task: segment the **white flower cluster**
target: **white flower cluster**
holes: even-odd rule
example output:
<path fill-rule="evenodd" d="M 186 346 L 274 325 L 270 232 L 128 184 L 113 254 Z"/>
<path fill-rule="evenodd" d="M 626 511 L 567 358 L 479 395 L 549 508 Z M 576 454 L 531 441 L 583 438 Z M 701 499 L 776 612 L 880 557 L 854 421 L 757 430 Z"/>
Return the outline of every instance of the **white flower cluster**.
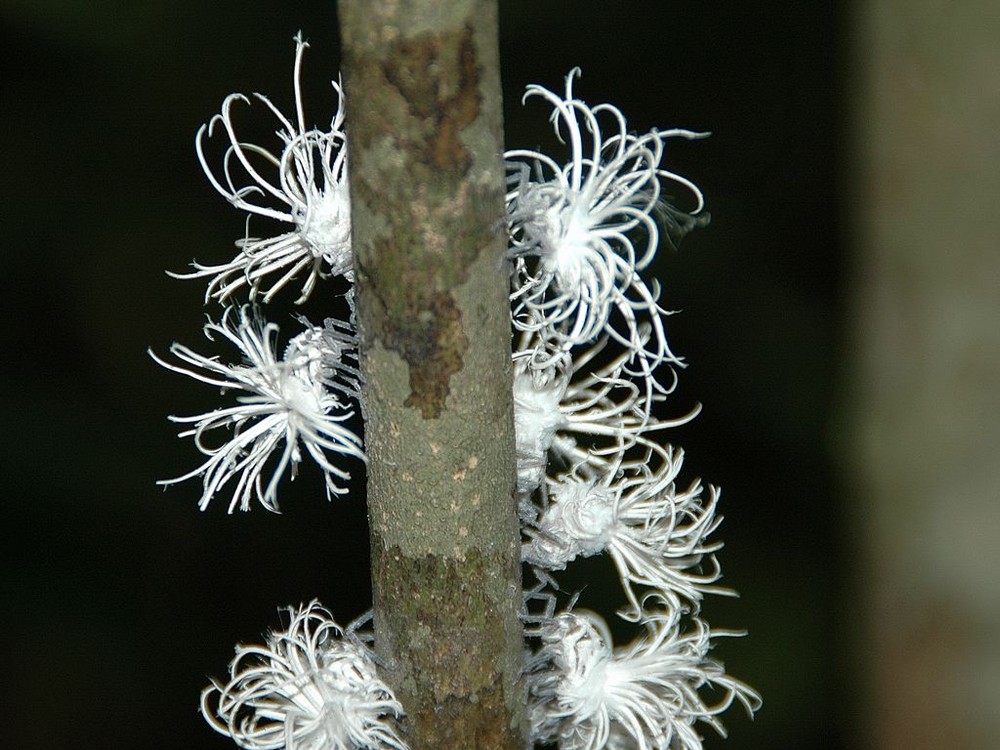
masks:
<path fill-rule="evenodd" d="M 665 221 L 670 242 L 706 219 L 693 217 L 703 209 L 703 196 L 693 183 L 660 167 L 666 140 L 671 137 L 698 138 L 708 134 L 675 129 L 638 136 L 628 133 L 625 116 L 611 104 L 589 105 L 573 96 L 573 81 L 581 72 L 576 68 L 567 76 L 564 97 L 536 85 L 529 86 L 524 98 L 541 97 L 553 107 L 551 119 L 557 136 L 569 145 L 571 155 L 565 165 L 540 152 L 520 149 L 507 151 L 508 175 L 507 205 L 514 265 L 513 321 L 518 330 L 538 332 L 532 365 L 544 368 L 553 348 L 560 352 L 606 335 L 628 351 L 631 364 L 655 386 L 652 371 L 663 362 L 680 363 L 667 347 L 657 284 L 647 285 L 637 273 L 651 263 L 659 243 L 658 213 Z M 661 179 L 668 179 L 691 191 L 696 202 L 690 215 L 661 200 Z"/>
<path fill-rule="evenodd" d="M 377 673 L 375 658 L 357 628 L 363 621 L 342 630 L 323 607 L 314 601 L 304 607 L 287 609 L 289 624 L 286 630 L 271 632 L 265 645 L 239 646 L 229 669 L 231 677 L 228 683 L 214 682 L 201 693 L 201 712 L 213 729 L 232 738 L 239 746 L 251 750 L 407 750 L 392 721 L 402 716 L 402 707 Z"/>
<path fill-rule="evenodd" d="M 695 185 L 661 167 L 666 138 L 703 136 L 682 129 L 630 135 L 623 114 L 611 104 L 588 105 L 573 94 L 576 69 L 567 76 L 564 95 L 531 85 L 525 97 L 539 97 L 551 105 L 554 132 L 570 149 L 565 166 L 539 151 L 509 151 L 507 207 L 511 238 L 513 327 L 520 332 L 514 356 L 518 503 L 524 540 L 521 554 L 539 582 L 528 595 L 528 604 L 544 603 L 543 611 L 528 616 L 530 648 L 526 669 L 533 742 L 553 743 L 563 750 L 702 748 L 697 721 L 725 734 L 717 715 L 738 700 L 751 715 L 760 703 L 756 692 L 727 674 L 708 654 L 714 635 L 699 616 L 702 595 L 718 589 L 719 567 L 714 556 L 722 544 L 709 538 L 722 519 L 715 514 L 719 491 L 696 480 L 686 487 L 677 485 L 683 453 L 656 440 L 660 431 L 692 419 L 698 410 L 675 419 L 660 419 L 653 408 L 674 390 L 678 360 L 667 346 L 657 283 L 644 281 L 640 273 L 653 260 L 663 228 L 670 243 L 704 220 L 667 205 L 661 196 L 661 179 L 677 184 L 694 194 L 693 215 L 702 210 L 703 197 Z M 554 575 L 576 559 L 605 553 L 614 562 L 627 604 L 617 613 L 642 631 L 631 645 L 615 649 L 606 621 L 591 611 L 554 611 L 558 585 Z M 720 696 L 709 706 L 702 695 L 710 689 Z M 668 371 L 662 382 L 657 368 Z"/>
<path fill-rule="evenodd" d="M 278 485 L 287 474 L 293 479 L 306 454 L 323 471 L 328 496 L 346 493 L 350 473 L 338 463 L 337 456 L 365 460 L 361 437 L 352 428 L 361 394 L 352 288 L 347 292 L 348 320 L 327 318 L 321 327 L 298 315 L 301 331 L 279 350 L 277 324 L 264 321 L 261 306 L 298 278 L 304 277 L 297 302 L 305 302 L 321 279 L 336 276 L 354 282 L 342 89 L 334 82 L 339 104 L 328 130 L 306 128 L 300 80 L 303 54 L 308 45 L 297 35 L 294 71 L 295 119 L 286 118 L 264 95 L 254 94 L 278 119 L 281 150 L 276 153 L 238 138 L 233 122 L 233 106 L 250 100 L 236 93 L 226 98 L 221 112 L 197 132 L 197 156 L 209 181 L 231 204 L 251 215 L 291 225 L 291 229 L 272 237 L 250 237 L 249 226 L 233 260 L 220 265 L 193 264 L 194 272 L 171 275 L 186 279 L 208 279 L 206 298 L 225 305 L 218 323 L 210 318 L 203 331 L 210 342 L 221 339 L 234 346 L 239 356 L 227 362 L 174 343 L 170 350 L 180 365 L 150 354 L 162 366 L 236 395 L 230 405 L 192 416 L 170 418 L 188 426 L 179 436 L 192 438 L 205 460 L 189 473 L 159 483 L 166 486 L 197 477 L 202 479 L 201 509 L 218 494 L 231 489 L 229 511 L 250 509 L 254 501 L 276 513 Z M 200 711 L 211 726 L 248 750 L 408 750 L 396 727 L 404 709 L 379 676 L 376 661 L 358 620 L 344 631 L 316 601 L 288 611 L 288 629 L 270 633 L 264 645 L 237 647 L 228 683 L 215 682 L 203 691 Z M 206 158 L 206 143 L 220 127 L 228 140 L 218 175 Z M 234 305 L 234 296 L 246 290 L 248 302 Z"/>
<path fill-rule="evenodd" d="M 196 138 L 197 156 L 212 186 L 234 206 L 253 215 L 290 224 L 293 229 L 273 237 L 257 238 L 247 235 L 236 243 L 239 253 L 228 263 L 211 266 L 194 263 L 193 273 L 171 275 L 180 278 L 209 278 L 205 299 L 227 304 L 218 323 L 209 320 L 204 333 L 211 342 L 216 334 L 234 344 L 240 356 L 227 363 L 175 343 L 170 351 L 188 367 L 174 365 L 152 354 L 160 365 L 237 394 L 234 405 L 190 417 L 171 417 L 173 421 L 194 426 L 179 435 L 192 438 L 206 460 L 190 472 L 159 484 L 168 485 L 201 476 L 204 487 L 199 506 L 204 510 L 214 496 L 233 483 L 229 511 L 250 509 L 253 500 L 276 512 L 278 483 L 288 473 L 293 479 L 306 453 L 324 473 L 328 496 L 345 493 L 350 473 L 333 461 L 330 454 L 365 459 L 361 439 L 352 427 L 360 394 L 352 290 L 346 295 L 351 311 L 349 321 L 328 318 L 318 327 L 299 317 L 304 330 L 292 338 L 280 357 L 277 352 L 278 325 L 264 321 L 258 301 L 266 303 L 295 278 L 306 275 L 297 303 L 306 301 L 321 277 L 336 276 L 354 280 L 342 89 L 334 82 L 339 104 L 328 131 L 306 127 L 300 80 L 303 51 L 309 46 L 297 35 L 294 74 L 296 119 L 287 119 L 264 95 L 254 94 L 278 119 L 279 154 L 238 139 L 233 122 L 233 105 L 250 102 L 244 95 L 232 94 L 224 100 L 222 112 L 200 128 Z M 221 175 L 216 175 L 205 157 L 205 141 L 220 127 L 228 138 Z M 232 306 L 234 294 L 248 289 L 249 305 Z M 230 435 L 228 440 L 211 440 L 223 432 Z"/>
<path fill-rule="evenodd" d="M 205 297 L 223 301 L 246 285 L 253 301 L 265 279 L 278 275 L 262 298 L 265 303 L 296 276 L 308 269 L 298 302 L 307 300 L 318 279 L 328 274 L 353 277 L 348 183 L 346 178 L 347 154 L 345 142 L 342 86 L 332 83 L 340 102 L 328 130 L 306 129 L 300 79 L 303 52 L 309 46 L 297 35 L 294 75 L 296 118 L 292 123 L 264 95 L 254 96 L 271 110 L 282 127 L 276 132 L 283 145 L 279 156 L 259 146 L 238 140 L 231 116 L 235 103 L 250 103 L 246 96 L 234 93 L 225 99 L 221 112 L 200 128 L 195 141 L 201 167 L 215 189 L 234 206 L 255 215 L 290 224 L 295 228 L 272 238 L 255 238 L 248 235 L 235 243 L 240 251 L 229 263 L 209 266 L 193 262 L 194 272 L 174 275 L 178 278 L 211 278 Z M 224 157 L 221 178 L 210 166 L 204 153 L 205 137 L 211 138 L 220 125 L 229 141 Z M 278 173 L 269 179 L 261 171 Z"/>
<path fill-rule="evenodd" d="M 627 647 L 615 649 L 605 620 L 591 612 L 565 612 L 546 622 L 541 631 L 542 646 L 529 660 L 530 719 L 535 740 L 554 743 L 564 750 L 596 750 L 600 748 L 673 749 L 700 750 L 703 741 L 692 725 L 699 719 L 724 735 L 724 729 L 717 716 L 737 700 L 750 712 L 754 712 L 759 700 L 750 688 L 725 674 L 722 665 L 708 657 L 712 632 L 699 620 L 689 632 L 682 632 L 676 617 L 649 617 L 644 634 Z M 706 704 L 700 692 L 705 687 L 721 693 L 712 705 Z"/>
<path fill-rule="evenodd" d="M 526 595 L 526 681 L 532 741 L 568 750 L 701 748 L 698 721 L 724 734 L 718 715 L 736 701 L 752 714 L 760 704 L 756 692 L 727 674 L 708 654 L 714 637 L 731 633 L 710 630 L 699 616 L 702 597 L 719 589 L 717 490 L 698 481 L 678 485 L 683 453 L 657 439 L 662 431 L 690 420 L 698 411 L 665 420 L 655 412 L 675 388 L 680 361 L 667 346 L 659 284 L 642 278 L 662 239 L 671 244 L 707 219 L 698 187 L 661 166 L 668 138 L 706 135 L 681 129 L 630 134 L 624 115 L 610 103 L 591 106 L 574 96 L 574 69 L 561 95 L 533 84 L 524 95 L 550 104 L 555 135 L 570 149 L 566 164 L 537 151 L 519 149 L 506 152 L 512 324 L 518 508 L 522 526 L 522 558 L 538 582 Z M 236 395 L 234 403 L 199 415 L 173 418 L 206 458 L 197 468 L 162 485 L 201 477 L 203 510 L 215 495 L 232 489 L 228 510 L 248 510 L 255 501 L 276 512 L 278 483 L 309 456 L 325 474 L 328 495 L 345 493 L 349 473 L 335 462 L 338 455 L 364 460 L 362 441 L 349 425 L 362 394 L 351 295 L 351 319 L 304 326 L 279 355 L 277 325 L 264 321 L 259 306 L 302 277 L 300 303 L 329 275 L 353 281 L 343 92 L 336 82 L 337 111 L 328 130 L 306 128 L 299 75 L 306 44 L 297 36 L 294 72 L 295 119 L 287 119 L 265 96 L 254 94 L 278 120 L 279 153 L 239 140 L 233 122 L 234 106 L 251 100 L 235 93 L 196 137 L 198 158 L 213 187 L 239 210 L 292 226 L 275 237 L 250 237 L 249 226 L 232 261 L 218 265 L 199 265 L 179 278 L 209 279 L 205 298 L 227 305 L 218 321 L 204 326 L 207 339 L 228 341 L 241 355 L 229 364 L 174 343 L 175 364 L 151 355 L 162 366 Z M 289 628 L 269 635 L 266 646 L 238 647 L 228 684 L 214 683 L 202 695 L 202 713 L 213 727 L 246 748 L 403 750 L 406 746 L 395 727 L 404 710 L 378 676 L 374 658 L 354 625 L 343 632 L 316 602 L 289 610 Z M 606 553 L 620 579 L 625 604 L 617 614 L 640 633 L 630 645 L 616 648 L 604 618 L 583 610 L 555 612 L 559 572 L 578 559 Z M 228 142 L 218 174 L 208 163 L 206 143 L 221 128 Z M 693 196 L 690 214 L 667 203 L 663 184 L 679 186 Z M 233 297 L 246 290 L 249 303 L 234 306 Z"/>
<path fill-rule="evenodd" d="M 228 510 L 248 510 L 254 498 L 269 510 L 277 511 L 277 485 L 290 465 L 293 478 L 302 457 L 300 442 L 325 473 L 328 495 L 347 492 L 336 480 L 349 480 L 350 475 L 326 458 L 327 451 L 364 459 L 361 440 L 345 423 L 355 415 L 351 402 L 359 398 L 357 367 L 350 361 L 357 344 L 341 322 L 327 318 L 323 327 L 307 325 L 306 330 L 292 339 L 280 360 L 276 353 L 277 324 L 262 322 L 253 308 L 226 308 L 220 323 L 207 322 L 204 334 L 212 341 L 215 333 L 230 341 L 243 355 L 240 364 L 226 365 L 175 343 L 170 350 L 178 359 L 203 372 L 171 364 L 150 353 L 158 364 L 224 390 L 242 392 L 235 405 L 188 417 L 171 417 L 172 421 L 196 426 L 180 433 L 181 437 L 192 436 L 199 450 L 208 457 L 199 467 L 179 477 L 158 482 L 166 486 L 201 475 L 204 486 L 200 506 L 204 510 L 213 496 L 232 479 L 237 479 Z M 232 430 L 232 438 L 220 445 L 208 445 L 207 433 L 217 429 Z M 262 480 L 266 465 L 275 464 L 265 485 Z"/>

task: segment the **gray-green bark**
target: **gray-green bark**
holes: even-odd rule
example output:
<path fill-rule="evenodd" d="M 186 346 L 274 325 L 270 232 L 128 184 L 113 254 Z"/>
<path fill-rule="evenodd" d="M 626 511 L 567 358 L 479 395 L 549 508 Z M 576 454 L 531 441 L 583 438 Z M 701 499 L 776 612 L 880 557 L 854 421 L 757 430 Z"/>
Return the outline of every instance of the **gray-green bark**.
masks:
<path fill-rule="evenodd" d="M 854 99 L 855 226 L 859 251 L 852 321 L 856 322 L 853 446 L 858 463 L 849 484 L 857 488 L 864 554 L 867 615 L 859 668 L 868 688 L 863 704 L 870 712 L 861 746 L 883 750 L 993 750 L 1000 736 L 1000 343 L 1000 15 L 993 0 L 967 0 L 945 6 L 928 0 L 877 0 L 856 5 L 852 35 L 860 87 Z"/>
<path fill-rule="evenodd" d="M 386 663 L 386 676 L 407 712 L 406 731 L 412 750 L 524 748 L 524 699 L 520 678 L 522 651 L 519 534 L 513 494 L 515 467 L 512 411 L 508 279 L 505 263 L 501 105 L 495 0 L 411 0 L 370 2 L 343 0 L 339 3 L 349 134 L 350 180 L 369 477 L 368 492 L 377 650 Z"/>

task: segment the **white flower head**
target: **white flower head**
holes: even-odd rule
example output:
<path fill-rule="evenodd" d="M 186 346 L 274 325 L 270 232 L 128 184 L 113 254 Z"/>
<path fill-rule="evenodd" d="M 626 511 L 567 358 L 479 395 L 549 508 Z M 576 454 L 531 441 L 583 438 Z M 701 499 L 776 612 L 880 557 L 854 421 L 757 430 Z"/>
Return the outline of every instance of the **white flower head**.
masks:
<path fill-rule="evenodd" d="M 671 242 L 708 217 L 694 217 L 661 201 L 661 179 L 669 179 L 694 193 L 696 215 L 703 207 L 702 194 L 693 183 L 660 167 L 667 137 L 698 138 L 706 134 L 677 129 L 650 132 L 640 136 L 628 134 L 625 116 L 610 103 L 591 107 L 573 95 L 573 80 L 581 73 L 577 67 L 567 75 L 564 97 L 535 84 L 528 87 L 524 99 L 538 95 L 553 106 L 552 120 L 557 136 L 570 147 L 570 160 L 564 165 L 537 151 L 518 149 L 505 152 L 508 174 L 507 208 L 511 235 L 511 254 L 515 261 L 512 296 L 514 324 L 523 330 L 541 330 L 567 348 L 607 334 L 629 349 L 644 375 L 665 361 L 679 363 L 667 345 L 661 316 L 667 312 L 658 305 L 659 286 L 647 286 L 637 273 L 652 261 L 659 241 L 658 219 L 666 225 Z M 645 322 L 653 334 L 646 341 L 639 330 Z"/>
<path fill-rule="evenodd" d="M 514 405 L 518 490 L 521 494 L 530 493 L 541 485 L 552 461 L 596 473 L 608 465 L 608 454 L 616 455 L 634 444 L 648 419 L 640 402 L 638 389 L 628 381 L 614 378 L 573 380 L 573 362 L 567 358 L 564 364 L 546 372 L 528 369 L 515 362 L 514 389 Z M 575 436 L 584 436 L 590 444 L 579 445 Z"/>
<path fill-rule="evenodd" d="M 204 328 L 207 339 L 214 341 L 217 334 L 235 346 L 244 361 L 226 365 L 215 356 L 205 357 L 175 342 L 169 351 L 190 367 L 174 365 L 149 352 L 155 361 L 167 368 L 237 395 L 235 405 L 192 416 L 169 418 L 174 422 L 194 425 L 178 435 L 191 438 L 207 458 L 199 467 L 177 478 L 159 481 L 165 486 L 202 476 L 203 492 L 199 505 L 203 510 L 224 485 L 236 480 L 228 511 L 249 509 L 254 498 L 271 511 L 277 511 L 277 485 L 290 467 L 293 479 L 305 450 L 324 471 L 328 496 L 347 492 L 336 480 L 349 480 L 350 474 L 330 461 L 327 452 L 364 459 L 361 438 L 346 425 L 355 413 L 344 396 L 355 393 L 356 369 L 344 361 L 344 324 L 328 321 L 324 327 L 310 327 L 290 342 L 283 359 L 279 359 L 276 348 L 278 325 L 262 322 L 252 308 L 245 306 L 239 309 L 227 308 L 219 323 L 209 321 Z M 220 430 L 232 432 L 230 438 L 220 444 L 210 445 L 210 438 Z M 270 479 L 263 479 L 270 466 Z"/>
<path fill-rule="evenodd" d="M 350 626 L 345 632 L 315 600 L 305 607 L 287 609 L 290 622 L 287 630 L 271 632 L 265 645 L 238 646 L 230 668 L 231 679 L 225 684 L 215 681 L 201 693 L 201 712 L 214 730 L 231 737 L 240 747 L 252 750 L 401 750 L 407 749 L 391 720 L 402 716 L 403 708 L 377 673 L 373 655 Z"/>
<path fill-rule="evenodd" d="M 644 390 L 625 375 L 625 362 L 631 355 L 627 352 L 590 369 L 610 339 L 604 336 L 583 352 L 546 355 L 543 346 L 535 345 L 537 334 L 525 334 L 514 357 L 514 411 L 519 493 L 530 493 L 540 486 L 553 458 L 567 467 L 595 475 L 605 470 L 634 446 L 662 453 L 662 449 L 646 437 L 646 433 L 679 425 L 693 419 L 698 409 L 675 420 L 655 420 L 650 416 L 651 404 L 669 390 L 661 386 L 662 393 L 655 395 L 648 379 Z M 585 437 L 586 445 L 578 444 L 576 437 Z"/>
<path fill-rule="evenodd" d="M 241 287 L 248 285 L 252 302 L 263 285 L 270 284 L 262 296 L 265 303 L 296 277 L 306 274 L 298 302 L 306 301 L 320 276 L 341 275 L 353 280 L 350 213 L 343 108 L 343 91 L 338 82 L 331 83 L 338 97 L 338 106 L 328 131 L 306 128 L 300 79 L 303 52 L 308 45 L 298 34 L 294 70 L 296 120 L 287 119 L 268 98 L 259 93 L 253 94 L 277 117 L 282 148 L 277 154 L 263 147 L 241 141 L 236 134 L 232 116 L 236 102 L 250 103 L 243 94 L 232 94 L 224 100 L 222 111 L 199 129 L 195 142 L 199 161 L 212 186 L 234 206 L 251 214 L 291 224 L 293 229 L 277 236 L 262 238 L 249 236 L 249 215 L 246 236 L 236 243 L 241 251 L 230 262 L 218 265 L 193 264 L 194 272 L 172 275 L 178 278 L 211 278 L 205 296 L 223 302 Z M 219 126 L 224 130 L 229 143 L 224 154 L 220 176 L 209 164 L 205 152 L 205 138 L 211 138 Z"/>
<path fill-rule="evenodd" d="M 675 479 L 682 466 L 682 451 L 663 449 L 656 457 L 660 464 L 655 469 L 652 451 L 648 459 L 623 469 L 618 463 L 599 477 L 582 477 L 572 472 L 548 481 L 548 492 L 535 522 L 525 526 L 524 561 L 551 571 L 561 570 L 574 559 L 607 552 L 614 564 L 630 606 L 619 613 L 626 619 L 636 621 L 644 617 L 634 586 L 648 587 L 660 595 L 662 601 L 678 612 L 684 604 L 696 612 L 704 593 L 731 593 L 726 589 L 713 586 L 721 574 L 714 554 L 723 544 L 708 538 L 723 520 L 715 512 L 719 493 L 711 486 L 706 498 L 699 480 L 683 491 L 676 488 Z"/>
<path fill-rule="evenodd" d="M 542 648 L 528 659 L 529 714 L 533 741 L 558 743 L 561 750 L 599 750 L 604 747 L 643 750 L 702 750 L 702 739 L 693 726 L 696 721 L 706 723 L 722 735 L 726 734 L 718 716 L 737 700 L 751 715 L 760 705 L 759 696 L 746 685 L 725 674 L 722 664 L 708 657 L 713 634 L 703 622 L 695 619 L 693 631 L 682 634 L 678 617 L 650 620 L 645 634 L 626 648 L 614 649 L 606 622 L 594 613 L 579 611 L 559 614 L 542 629 Z M 720 693 L 717 701 L 708 705 L 701 692 L 710 688 Z"/>

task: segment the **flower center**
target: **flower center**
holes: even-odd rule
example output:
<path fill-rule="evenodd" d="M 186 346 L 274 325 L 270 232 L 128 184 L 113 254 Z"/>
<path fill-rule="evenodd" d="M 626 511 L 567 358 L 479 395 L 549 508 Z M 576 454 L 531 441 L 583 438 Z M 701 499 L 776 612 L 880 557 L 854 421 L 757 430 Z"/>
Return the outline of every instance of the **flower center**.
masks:
<path fill-rule="evenodd" d="M 310 377 L 308 370 L 308 365 L 303 365 L 302 369 L 296 368 L 290 371 L 284 376 L 281 389 L 283 400 L 290 412 L 297 415 L 323 415 L 322 399 L 323 393 L 321 385 Z"/>
<path fill-rule="evenodd" d="M 303 237 L 309 244 L 315 257 L 323 256 L 330 264 L 335 272 L 349 259 L 351 232 L 349 196 L 346 185 L 330 184 L 322 191 L 315 192 L 311 197 L 308 210 L 300 224 L 300 231 Z"/>
<path fill-rule="evenodd" d="M 561 510 L 562 522 L 573 538 L 574 545 L 579 554 L 585 557 L 600 553 L 606 546 L 610 539 L 611 529 L 615 521 L 614 505 L 611 494 L 606 488 L 581 482 L 569 485 L 559 493 L 554 509 Z"/>
<path fill-rule="evenodd" d="M 558 287 L 567 292 L 576 292 L 588 282 L 583 275 L 588 272 L 587 258 L 591 242 L 592 223 L 582 201 L 578 197 L 569 203 L 550 209 L 546 218 L 553 241 L 552 252 L 542 259 L 549 270 L 554 271 Z"/>

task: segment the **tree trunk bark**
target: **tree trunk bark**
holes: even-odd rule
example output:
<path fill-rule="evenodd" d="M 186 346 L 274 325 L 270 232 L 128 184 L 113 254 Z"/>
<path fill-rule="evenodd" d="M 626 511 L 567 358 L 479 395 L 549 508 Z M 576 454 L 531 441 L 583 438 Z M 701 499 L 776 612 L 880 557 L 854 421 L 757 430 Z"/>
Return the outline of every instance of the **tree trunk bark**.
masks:
<path fill-rule="evenodd" d="M 513 491 L 515 479 L 510 331 L 504 212 L 501 105 L 496 0 L 341 0 L 339 6 L 346 92 L 350 182 L 367 452 L 376 642 L 389 682 L 407 712 L 406 735 L 412 750 L 522 749 L 526 746 L 522 668 L 520 541 Z"/>

